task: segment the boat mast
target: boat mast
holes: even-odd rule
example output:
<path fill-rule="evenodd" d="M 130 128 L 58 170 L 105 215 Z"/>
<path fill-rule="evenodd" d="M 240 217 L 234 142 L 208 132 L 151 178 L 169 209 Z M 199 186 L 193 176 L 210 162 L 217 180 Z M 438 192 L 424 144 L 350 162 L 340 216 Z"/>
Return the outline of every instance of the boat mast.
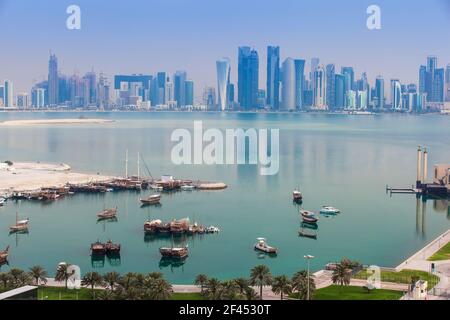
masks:
<path fill-rule="evenodd" d="M 137 175 L 139 181 L 140 179 L 140 152 L 138 152 L 137 167 Z"/>

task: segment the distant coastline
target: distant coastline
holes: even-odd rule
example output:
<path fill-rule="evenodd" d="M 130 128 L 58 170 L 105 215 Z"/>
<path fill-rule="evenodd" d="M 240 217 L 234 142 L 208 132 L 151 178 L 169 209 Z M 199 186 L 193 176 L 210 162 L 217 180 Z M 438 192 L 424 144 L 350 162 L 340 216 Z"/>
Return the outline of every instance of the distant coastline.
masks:
<path fill-rule="evenodd" d="M 37 120 L 11 120 L 0 122 L 0 126 L 24 126 L 45 125 L 57 125 L 80 124 L 102 124 L 115 122 L 114 120 L 100 119 L 41 119 Z"/>

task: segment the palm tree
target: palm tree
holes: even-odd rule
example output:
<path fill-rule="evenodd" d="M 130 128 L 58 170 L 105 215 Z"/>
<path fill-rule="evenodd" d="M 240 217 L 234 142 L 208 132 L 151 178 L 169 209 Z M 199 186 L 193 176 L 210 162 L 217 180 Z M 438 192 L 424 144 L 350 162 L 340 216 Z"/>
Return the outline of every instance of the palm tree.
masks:
<path fill-rule="evenodd" d="M 2 288 L 5 289 L 7 288 L 9 283 L 10 283 L 11 279 L 11 278 L 10 274 L 6 273 L 0 273 L 0 281 L 2 284 Z"/>
<path fill-rule="evenodd" d="M 218 279 L 214 278 L 210 279 L 209 279 L 206 284 L 206 289 L 204 293 L 208 298 L 210 300 L 219 300 L 220 298 L 221 293 L 222 289 L 222 285 L 220 281 Z"/>
<path fill-rule="evenodd" d="M 292 282 L 292 290 L 297 293 L 299 299 L 303 300 L 307 299 L 308 295 L 308 289 L 309 287 L 309 297 L 312 298 L 314 294 L 315 290 L 315 283 L 314 278 L 310 276 L 308 280 L 308 271 L 303 270 L 294 274 L 294 275 L 291 282 Z M 308 286 L 308 282 L 309 280 L 309 286 Z"/>
<path fill-rule="evenodd" d="M 136 273 L 135 273 L 130 272 L 121 277 L 119 283 L 125 290 L 127 290 L 132 286 L 134 285 L 136 278 Z"/>
<path fill-rule="evenodd" d="M 240 300 L 242 296 L 240 295 L 239 288 L 235 281 L 234 280 L 230 280 L 222 283 L 222 289 L 221 298 L 225 299 L 226 300 Z"/>
<path fill-rule="evenodd" d="M 260 290 L 260 300 L 262 300 L 262 294 L 263 286 L 268 285 L 270 285 L 272 281 L 272 277 L 270 271 L 268 267 L 264 265 L 260 265 L 255 267 L 251 270 L 250 280 L 250 284 L 254 286 L 259 286 Z"/>
<path fill-rule="evenodd" d="M 82 286 L 90 286 L 93 298 L 95 301 L 95 292 L 94 288 L 97 286 L 102 286 L 103 284 L 103 279 L 101 275 L 99 273 L 95 272 L 90 272 L 86 273 L 81 282 Z"/>
<path fill-rule="evenodd" d="M 156 280 L 157 279 L 163 279 L 163 274 L 159 272 L 150 272 L 147 276 L 148 278 Z"/>
<path fill-rule="evenodd" d="M 67 285 L 69 278 L 73 275 L 75 271 L 70 272 L 69 269 L 71 265 L 69 264 L 59 264 L 57 270 L 55 277 L 55 280 L 59 282 L 65 281 L 65 289 L 67 289 Z"/>
<path fill-rule="evenodd" d="M 245 296 L 247 300 L 258 300 L 259 298 L 255 290 L 251 287 L 246 287 L 244 293 L 245 291 Z"/>
<path fill-rule="evenodd" d="M 9 271 L 9 272 L 12 282 L 13 287 L 16 288 L 20 287 L 29 283 L 30 281 L 30 279 L 27 273 L 26 274 L 23 270 L 16 268 L 14 268 Z"/>
<path fill-rule="evenodd" d="M 247 287 L 248 289 L 249 285 L 249 280 L 244 278 L 238 278 L 234 280 L 239 289 L 240 294 L 243 295 Z"/>
<path fill-rule="evenodd" d="M 352 273 L 352 271 L 349 267 L 348 262 L 344 260 L 340 262 L 342 263 L 337 264 L 332 274 L 332 280 L 334 284 L 338 283 L 342 286 L 346 285 L 346 286 L 350 284 L 351 277 Z"/>
<path fill-rule="evenodd" d="M 292 286 L 290 281 L 287 276 L 283 275 L 279 276 L 278 276 L 273 279 L 272 287 L 272 291 L 276 294 L 280 294 L 281 296 L 281 300 L 283 300 L 283 296 L 284 294 L 289 295 L 292 291 Z"/>
<path fill-rule="evenodd" d="M 195 279 L 194 284 L 201 287 L 201 294 L 203 294 L 205 284 L 208 282 L 208 277 L 204 274 L 198 274 Z"/>
<path fill-rule="evenodd" d="M 31 267 L 30 270 L 29 275 L 35 280 L 35 284 L 38 286 L 39 286 L 39 282 L 41 282 L 45 285 L 47 282 L 47 277 L 48 275 L 46 270 L 41 266 L 33 266 L 35 267 Z"/>
<path fill-rule="evenodd" d="M 149 287 L 147 296 L 152 300 L 169 300 L 173 292 L 172 285 L 165 280 L 161 278 L 157 278 L 159 279 L 154 279 L 152 284 L 150 288 Z"/>
<path fill-rule="evenodd" d="M 114 271 L 113 272 L 109 272 L 107 273 L 103 276 L 104 284 L 106 284 L 110 289 L 113 293 L 116 286 L 120 281 L 121 277 L 120 274 Z"/>

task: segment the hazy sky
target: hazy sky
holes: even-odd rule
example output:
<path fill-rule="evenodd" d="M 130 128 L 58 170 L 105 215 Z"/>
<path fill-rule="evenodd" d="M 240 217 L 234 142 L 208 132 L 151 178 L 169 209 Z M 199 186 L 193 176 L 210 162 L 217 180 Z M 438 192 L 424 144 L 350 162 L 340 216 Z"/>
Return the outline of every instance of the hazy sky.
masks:
<path fill-rule="evenodd" d="M 332 1 L 316 0 L 312 1 L 294 0 L 134 0 L 118 1 L 96 0 L 0 0 L 0 25 L 1 35 L 0 58 L 0 79 L 8 78 L 15 83 L 16 92 L 29 90 L 32 82 L 47 77 L 48 57 L 50 50 L 58 56 L 60 69 L 64 73 L 83 73 L 93 68 L 112 76 L 119 73 L 153 73 L 160 71 L 186 70 L 190 78 L 195 80 L 197 95 L 205 85 L 216 85 L 215 60 L 224 56 L 231 58 L 233 82 L 237 81 L 237 48 L 241 45 L 249 45 L 258 50 L 260 57 L 260 87 L 265 89 L 266 46 L 272 43 L 281 46 L 282 61 L 287 57 L 302 58 L 308 61 L 313 57 L 319 57 L 322 63 L 336 63 L 338 71 L 342 65 L 354 66 L 358 78 L 363 71 L 367 71 L 371 84 L 379 73 L 387 79 L 398 78 L 404 83 L 417 82 L 419 64 L 424 64 L 428 54 L 437 55 L 440 67 L 450 63 L 450 0 L 409 1 L 405 0 L 352 0 Z M 66 8 L 71 4 L 80 5 L 82 12 L 82 29 L 78 31 L 66 29 Z M 382 30 L 371 31 L 366 28 L 366 8 L 374 3 L 381 7 Z"/>

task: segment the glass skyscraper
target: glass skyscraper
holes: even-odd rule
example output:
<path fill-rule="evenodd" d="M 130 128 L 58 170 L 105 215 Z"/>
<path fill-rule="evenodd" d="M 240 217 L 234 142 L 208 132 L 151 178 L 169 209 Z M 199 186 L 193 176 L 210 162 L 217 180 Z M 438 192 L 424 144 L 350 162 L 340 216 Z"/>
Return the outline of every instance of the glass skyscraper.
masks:
<path fill-rule="evenodd" d="M 334 89 L 335 97 L 335 101 L 334 105 L 335 109 L 343 109 L 345 106 L 345 78 L 346 77 L 341 74 L 335 74 L 335 91 Z"/>
<path fill-rule="evenodd" d="M 291 111 L 295 110 L 296 106 L 296 80 L 295 65 L 295 61 L 291 58 L 287 58 L 282 65 L 282 103 L 281 103 L 283 111 Z"/>
<path fill-rule="evenodd" d="M 333 64 L 328 64 L 326 67 L 326 80 L 327 84 L 326 89 L 326 103 L 330 111 L 335 109 L 335 65 Z"/>
<path fill-rule="evenodd" d="M 177 103 L 178 106 L 181 107 L 186 105 L 186 101 L 185 84 L 187 77 L 187 73 L 184 71 L 176 71 L 174 75 L 174 99 Z"/>
<path fill-rule="evenodd" d="M 391 82 L 391 108 L 394 110 L 401 110 L 402 108 L 402 93 L 400 81 L 396 79 L 392 79 Z"/>
<path fill-rule="evenodd" d="M 383 109 L 384 109 L 385 94 L 384 93 L 384 79 L 380 76 L 379 75 L 376 79 L 375 86 L 375 109 L 379 111 Z"/>
<path fill-rule="evenodd" d="M 58 103 L 59 94 L 58 90 L 59 86 L 58 71 L 58 62 L 57 57 L 53 54 L 50 55 L 48 70 L 48 93 L 49 105 L 52 106 L 56 106 Z"/>
<path fill-rule="evenodd" d="M 275 110 L 279 109 L 279 96 L 280 74 L 280 48 L 277 46 L 268 46 L 267 51 L 267 104 L 270 108 Z"/>
<path fill-rule="evenodd" d="M 297 59 L 295 61 L 295 77 L 296 81 L 295 88 L 296 110 L 302 110 L 304 107 L 304 97 L 303 93 L 304 83 L 304 78 L 305 60 Z"/>
<path fill-rule="evenodd" d="M 250 49 L 251 48 L 246 46 L 244 47 L 239 47 L 238 54 L 238 101 L 240 104 L 241 109 L 246 110 L 257 108 L 258 97 L 259 79 L 259 57 L 257 51 Z"/>
<path fill-rule="evenodd" d="M 186 80 L 185 83 L 185 102 L 186 106 L 193 106 L 194 104 L 194 82 L 191 80 Z"/>
<path fill-rule="evenodd" d="M 227 91 L 229 87 L 230 81 L 231 67 L 229 58 L 222 58 L 216 62 L 217 74 L 218 96 L 218 105 L 220 110 L 224 111 L 228 106 L 228 96 Z"/>

